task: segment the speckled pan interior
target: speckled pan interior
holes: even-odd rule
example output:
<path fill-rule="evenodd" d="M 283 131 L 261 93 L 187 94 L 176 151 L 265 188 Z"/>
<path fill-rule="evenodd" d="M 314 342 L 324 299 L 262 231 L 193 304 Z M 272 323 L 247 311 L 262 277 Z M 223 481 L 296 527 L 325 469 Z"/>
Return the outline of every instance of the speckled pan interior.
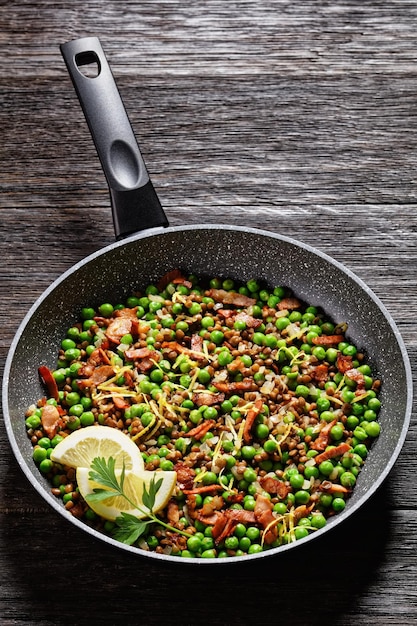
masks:
<path fill-rule="evenodd" d="M 54 283 L 33 306 L 19 328 L 8 355 L 3 383 L 3 404 L 6 428 L 16 458 L 29 481 L 53 508 L 77 526 L 119 548 L 157 559 L 179 560 L 172 557 L 149 553 L 117 543 L 72 517 L 50 493 L 50 489 L 31 460 L 32 448 L 26 434 L 24 417 L 27 407 L 43 395 L 37 372 L 39 365 L 55 366 L 59 344 L 67 329 L 77 319 L 81 307 L 89 305 L 95 306 L 104 301 L 119 301 L 125 296 L 144 287 L 174 268 L 199 275 L 228 277 L 243 281 L 255 277 L 271 286 L 281 284 L 292 288 L 296 295 L 313 305 L 321 307 L 335 322 L 348 322 L 348 337 L 366 352 L 373 368 L 382 380 L 380 423 L 382 430 L 370 453 L 348 506 L 323 529 L 302 541 L 243 559 L 258 558 L 301 546 L 345 519 L 371 496 L 387 476 L 401 449 L 409 426 L 412 398 L 411 370 L 403 342 L 390 315 L 370 289 L 351 272 L 325 255 L 299 242 L 264 231 L 225 226 L 197 226 L 149 230 L 112 245 L 80 262 Z M 193 562 L 226 563 L 235 559 L 212 560 L 193 559 Z"/>

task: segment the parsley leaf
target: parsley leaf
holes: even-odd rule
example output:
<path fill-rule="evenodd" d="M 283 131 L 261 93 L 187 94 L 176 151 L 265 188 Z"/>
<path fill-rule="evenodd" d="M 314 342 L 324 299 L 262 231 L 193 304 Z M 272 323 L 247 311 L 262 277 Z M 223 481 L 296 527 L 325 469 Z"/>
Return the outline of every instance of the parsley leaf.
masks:
<path fill-rule="evenodd" d="M 163 482 L 163 477 L 157 478 L 157 471 L 149 483 L 149 488 L 144 482 L 141 504 L 132 501 L 124 491 L 124 483 L 126 474 L 124 464 L 119 479 L 115 471 L 115 460 L 112 456 L 108 459 L 95 457 L 90 466 L 89 479 L 102 486 L 93 489 L 94 493 L 88 494 L 86 498 L 87 502 L 98 502 L 115 496 L 124 498 L 132 509 L 138 509 L 146 520 L 140 519 L 131 514 L 122 511 L 115 521 L 116 525 L 112 534 L 116 540 L 131 545 L 137 541 L 145 532 L 149 524 L 156 523 L 175 533 L 190 537 L 189 533 L 174 527 L 158 518 L 153 511 L 157 494 Z"/>
<path fill-rule="evenodd" d="M 139 537 L 143 534 L 152 520 L 142 521 L 130 514 L 123 512 L 115 521 L 116 525 L 117 525 L 112 534 L 115 539 L 128 545 L 131 545 L 136 542 Z"/>

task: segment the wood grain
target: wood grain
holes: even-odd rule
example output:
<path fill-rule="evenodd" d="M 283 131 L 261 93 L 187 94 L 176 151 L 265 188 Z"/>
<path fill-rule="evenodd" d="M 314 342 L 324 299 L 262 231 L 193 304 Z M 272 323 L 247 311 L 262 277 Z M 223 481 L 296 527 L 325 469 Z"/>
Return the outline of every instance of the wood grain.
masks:
<path fill-rule="evenodd" d="M 85 122 L 59 52 L 59 44 L 79 36 L 100 35 L 155 186 L 172 225 L 207 222 L 258 226 L 309 243 L 347 265 L 373 289 L 394 317 L 407 347 L 413 369 L 417 366 L 416 295 L 417 261 L 417 127 L 416 104 L 417 54 L 417 4 L 406 0 L 335 1 L 313 0 L 303 4 L 280 0 L 110 1 L 84 0 L 39 1 L 0 2 L 0 216 L 0 363 L 2 372 L 8 349 L 18 325 L 33 302 L 54 279 L 80 259 L 114 240 L 107 188 Z M 0 428 L 0 566 L 0 621 L 7 625 L 112 624 L 125 623 L 250 624 L 260 620 L 273 623 L 401 626 L 417 623 L 416 558 L 417 543 L 416 428 L 415 410 L 407 440 L 389 479 L 372 500 L 344 526 L 299 552 L 249 567 L 206 569 L 159 567 L 96 544 L 51 512 L 23 477 L 10 450 L 4 428 Z"/>

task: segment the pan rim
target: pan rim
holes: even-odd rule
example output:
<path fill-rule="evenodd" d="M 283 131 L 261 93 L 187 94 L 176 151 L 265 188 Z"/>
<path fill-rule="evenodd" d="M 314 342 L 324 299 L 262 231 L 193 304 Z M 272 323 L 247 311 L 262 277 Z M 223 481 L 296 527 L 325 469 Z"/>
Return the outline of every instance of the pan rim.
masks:
<path fill-rule="evenodd" d="M 34 302 L 19 325 L 10 346 L 6 360 L 2 384 L 2 393 L 3 419 L 9 441 L 14 455 L 23 473 L 42 498 L 65 519 L 72 523 L 81 530 L 108 544 L 136 555 L 172 563 L 209 565 L 223 563 L 246 563 L 252 560 L 282 554 L 293 548 L 302 546 L 313 539 L 334 528 L 353 514 L 378 490 L 392 469 L 405 442 L 411 419 L 413 395 L 413 383 L 411 365 L 404 341 L 391 314 L 380 299 L 365 282 L 347 267 L 319 249 L 293 238 L 263 229 L 225 224 L 198 224 L 154 228 L 139 232 L 112 243 L 92 253 L 74 264 L 52 282 Z M 207 230 L 237 231 L 282 241 L 307 251 L 334 266 L 353 281 L 372 299 L 383 315 L 391 329 L 398 345 L 401 354 L 405 372 L 407 393 L 405 414 L 400 436 L 388 463 L 372 486 L 351 506 L 340 515 L 333 517 L 330 524 L 301 540 L 252 555 L 222 559 L 185 558 L 145 551 L 139 548 L 122 544 L 90 527 L 67 513 L 59 503 L 34 477 L 21 452 L 15 436 L 10 415 L 8 394 L 9 390 L 10 373 L 15 353 L 21 337 L 35 312 L 46 298 L 63 282 L 82 267 L 113 250 L 133 243 L 138 240 L 192 230 L 196 231 Z"/>

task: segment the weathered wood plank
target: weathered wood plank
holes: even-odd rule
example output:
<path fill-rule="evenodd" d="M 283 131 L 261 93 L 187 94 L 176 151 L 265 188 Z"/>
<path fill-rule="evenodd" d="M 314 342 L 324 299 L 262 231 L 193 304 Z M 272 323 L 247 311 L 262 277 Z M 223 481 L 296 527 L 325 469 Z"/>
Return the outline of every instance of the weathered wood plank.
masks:
<path fill-rule="evenodd" d="M 413 368 L 417 367 L 416 295 L 417 261 L 417 118 L 415 109 L 417 5 L 409 0 L 292 3 L 288 0 L 197 0 L 191 3 L 182 0 L 37 2 L 22 0 L 0 5 L 0 218 L 0 373 L 16 328 L 31 304 L 56 277 L 81 258 L 114 240 L 107 188 L 88 131 L 57 46 L 77 36 L 100 35 L 157 190 L 172 225 L 212 222 L 263 227 L 314 245 L 348 266 L 376 292 L 394 317 L 406 343 Z M 164 568 L 123 555 L 90 540 L 48 509 L 20 472 L 1 427 L 0 484 L 0 622 L 7 624 L 74 624 L 119 622 L 157 624 L 177 616 L 183 624 L 195 624 L 205 618 L 214 624 L 250 624 L 263 619 L 301 625 L 318 623 L 397 625 L 417 623 L 416 572 L 417 485 L 415 480 L 416 424 L 415 411 L 407 440 L 389 479 L 371 502 L 326 540 L 313 542 L 295 555 L 236 569 L 199 570 Z"/>

